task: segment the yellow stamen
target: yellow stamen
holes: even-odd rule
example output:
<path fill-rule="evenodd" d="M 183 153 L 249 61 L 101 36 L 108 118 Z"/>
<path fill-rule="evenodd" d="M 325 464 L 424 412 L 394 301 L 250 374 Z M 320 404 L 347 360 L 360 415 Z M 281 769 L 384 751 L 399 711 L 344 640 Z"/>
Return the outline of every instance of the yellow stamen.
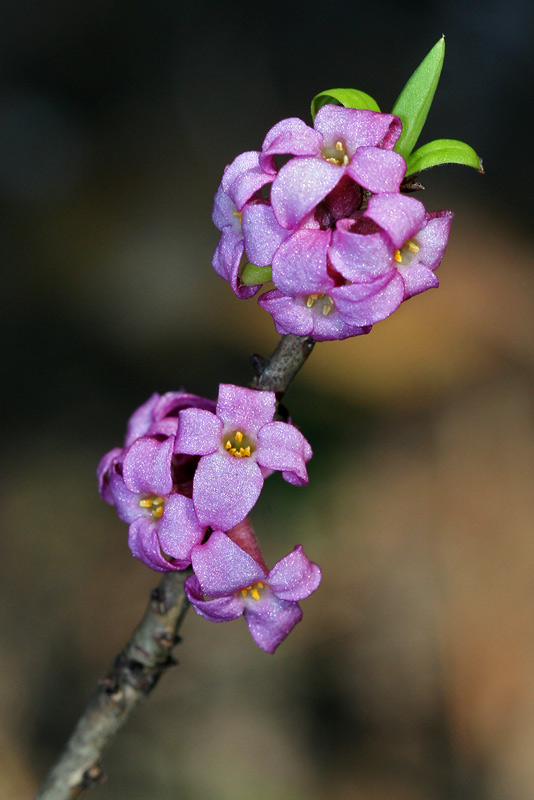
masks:
<path fill-rule="evenodd" d="M 232 441 L 228 440 L 227 441 L 225 444 L 225 449 L 230 450 L 231 450 L 232 446 L 231 442 Z"/>
<path fill-rule="evenodd" d="M 339 161 L 337 158 L 333 157 L 329 157 L 325 159 L 327 162 L 339 165 Z"/>
<path fill-rule="evenodd" d="M 258 582 L 256 585 L 257 587 L 261 589 L 264 588 L 264 584 L 262 582 Z"/>
<path fill-rule="evenodd" d="M 347 154 L 346 153 L 343 157 L 343 165 L 345 165 L 345 166 L 349 164 L 349 158 Z"/>
<path fill-rule="evenodd" d="M 234 216 L 241 218 L 242 214 L 242 212 L 236 210 L 234 213 Z"/>
<path fill-rule="evenodd" d="M 307 297 L 306 304 L 307 308 L 312 308 L 315 302 L 315 299 L 311 295 Z"/>
<path fill-rule="evenodd" d="M 153 500 L 150 498 L 145 498 L 140 500 L 139 501 L 139 506 L 140 506 L 144 508 L 151 508 L 153 504 Z"/>
<path fill-rule="evenodd" d="M 260 595 L 259 594 L 258 590 L 256 588 L 252 588 L 251 591 L 251 595 L 255 600 L 259 600 Z"/>
<path fill-rule="evenodd" d="M 152 509 L 152 514 L 154 517 L 159 519 L 163 515 L 163 511 L 164 511 L 163 505 L 160 505 Z"/>
<path fill-rule="evenodd" d="M 337 141 L 335 145 L 336 149 L 337 150 L 341 152 L 342 150 L 343 152 L 343 145 L 341 141 Z"/>
<path fill-rule="evenodd" d="M 420 251 L 420 247 L 412 241 L 408 241 L 408 249 L 413 253 L 417 253 Z"/>
<path fill-rule="evenodd" d="M 244 451 L 243 452 L 245 456 L 250 456 L 251 454 L 251 448 L 252 447 L 248 446 L 245 448 L 239 448 Z"/>
<path fill-rule="evenodd" d="M 325 316 L 327 316 L 332 310 L 332 305 L 328 304 L 323 306 L 322 314 Z"/>
<path fill-rule="evenodd" d="M 243 439 L 243 434 L 242 432 L 238 430 L 235 434 L 234 437 L 236 441 L 236 442 L 240 443 Z"/>
<path fill-rule="evenodd" d="M 398 263 L 402 263 L 403 260 L 401 252 L 399 249 L 395 249 L 394 254 L 394 260 Z"/>

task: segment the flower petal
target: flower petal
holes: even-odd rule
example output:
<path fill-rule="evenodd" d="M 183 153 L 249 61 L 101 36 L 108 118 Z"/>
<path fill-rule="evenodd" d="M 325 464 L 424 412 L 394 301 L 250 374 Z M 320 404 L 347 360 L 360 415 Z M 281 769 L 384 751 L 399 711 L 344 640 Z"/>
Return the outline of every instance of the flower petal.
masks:
<path fill-rule="evenodd" d="M 454 215 L 452 211 L 439 211 L 426 214 L 426 225 L 417 234 L 417 242 L 421 249 L 416 258 L 421 261 L 432 270 L 437 269 L 442 259 L 448 241 L 451 223 Z"/>
<path fill-rule="evenodd" d="M 236 458 L 227 453 L 218 452 L 201 458 L 194 476 L 193 487 L 193 500 L 200 525 L 209 525 L 220 530 L 229 530 L 243 520 L 255 504 L 263 485 L 263 478 L 258 464 L 251 457 Z"/>
<path fill-rule="evenodd" d="M 212 265 L 215 271 L 220 277 L 229 282 L 235 295 L 242 299 L 247 299 L 255 295 L 261 287 L 260 285 L 246 286 L 242 285 L 239 277 L 244 249 L 244 239 L 241 230 L 236 231 L 231 228 L 225 228 L 212 258 Z"/>
<path fill-rule="evenodd" d="M 123 452 L 123 448 L 114 448 L 102 457 L 97 468 L 97 476 L 100 496 L 106 502 L 114 506 L 114 499 L 109 487 L 111 474 L 116 464 L 120 458 Z"/>
<path fill-rule="evenodd" d="M 425 218 L 425 210 L 423 204 L 415 198 L 393 193 L 375 195 L 370 198 L 367 208 L 363 216 L 372 220 L 387 232 L 396 248 L 401 248 L 407 240 L 418 232 L 423 225 Z"/>
<path fill-rule="evenodd" d="M 294 547 L 294 551 L 278 562 L 269 573 L 269 585 L 276 596 L 283 600 L 296 601 L 306 598 L 318 588 L 321 580 L 321 572 L 318 566 L 307 558 L 301 546 Z"/>
<path fill-rule="evenodd" d="M 322 135 L 298 118 L 288 118 L 281 121 L 271 128 L 265 137 L 262 147 L 263 156 L 278 154 L 291 154 L 297 156 L 317 155 L 320 151 L 322 140 Z"/>
<path fill-rule="evenodd" d="M 253 390 L 230 384 L 220 384 L 216 409 L 217 416 L 222 420 L 225 432 L 229 429 L 238 429 L 249 435 L 253 435 L 265 424 L 273 419 L 276 408 L 276 397 L 273 392 Z"/>
<path fill-rule="evenodd" d="M 271 290 L 260 296 L 257 303 L 272 316 L 278 333 L 282 335 L 290 333 L 297 335 L 310 335 L 313 330 L 313 322 L 311 310 L 306 306 L 305 297 L 293 297 L 276 290 Z"/>
<path fill-rule="evenodd" d="M 168 556 L 172 557 L 177 568 L 184 569 L 191 563 L 191 552 L 194 546 L 201 544 L 205 534 L 205 528 L 200 525 L 191 499 L 179 494 L 172 494 L 165 501 L 163 513 L 158 526 L 158 534 L 161 550 Z"/>
<path fill-rule="evenodd" d="M 246 202 L 264 185 L 271 182 L 276 174 L 276 169 L 268 163 L 259 163 L 260 152 L 254 151 L 249 151 L 239 155 L 225 170 L 221 184 L 223 191 L 227 193 L 235 203 L 237 210 L 241 211 Z"/>
<path fill-rule="evenodd" d="M 256 453 L 257 460 L 260 465 L 268 468 L 282 471 L 284 479 L 293 484 L 302 485 L 308 483 L 308 477 L 305 465 L 312 455 L 311 447 L 300 431 L 291 424 L 277 421 L 264 425 L 258 433 L 258 447 Z"/>
<path fill-rule="evenodd" d="M 254 559 L 221 531 L 214 531 L 211 535 L 206 544 L 195 547 L 192 553 L 192 563 L 194 572 L 198 579 L 203 593 L 211 597 L 220 597 L 235 593 L 260 581 L 265 582 L 267 577 L 266 573 Z"/>
<path fill-rule="evenodd" d="M 153 411 L 160 398 L 160 394 L 153 393 L 150 398 L 133 413 L 128 422 L 125 442 L 125 446 L 129 446 L 138 438 L 146 434 L 153 421 Z"/>
<path fill-rule="evenodd" d="M 249 261 L 257 266 L 266 266 L 271 265 L 274 254 L 281 243 L 290 235 L 288 231 L 280 226 L 275 217 L 271 206 L 261 202 L 253 202 L 246 205 L 242 213 L 242 227 L 245 243 L 246 254 Z"/>
<path fill-rule="evenodd" d="M 206 455 L 214 452 L 220 447 L 222 431 L 222 424 L 217 415 L 207 410 L 196 408 L 189 408 L 180 412 L 178 430 L 176 436 L 174 449 L 176 453 L 183 453 L 191 455 Z"/>
<path fill-rule="evenodd" d="M 177 568 L 167 561 L 162 554 L 160 548 L 157 533 L 157 522 L 144 518 L 139 518 L 130 524 L 128 543 L 131 551 L 134 556 L 152 569 L 161 572 L 167 572 L 175 570 Z"/>
<path fill-rule="evenodd" d="M 375 147 L 360 147 L 355 153 L 350 163 L 347 167 L 347 174 L 361 186 L 374 193 L 397 192 L 406 172 L 406 164 L 403 158 L 396 152 Z"/>
<path fill-rule="evenodd" d="M 126 487 L 129 491 L 140 493 L 146 492 L 164 496 L 171 493 L 173 486 L 171 471 L 171 463 L 175 439 L 171 437 L 162 442 L 148 436 L 143 436 L 135 441 L 127 450 L 123 462 L 123 476 Z"/>
<path fill-rule="evenodd" d="M 253 601 L 246 604 L 243 614 L 253 639 L 260 648 L 269 653 L 273 653 L 279 645 L 302 618 L 302 612 L 297 603 L 280 600 L 273 594 L 266 591 L 261 597 L 259 601 Z"/>
<path fill-rule="evenodd" d="M 332 146 L 337 141 L 342 141 L 348 154 L 352 158 L 358 147 L 367 146 L 380 146 L 385 149 L 392 150 L 395 143 L 400 135 L 402 127 L 399 118 L 389 114 L 384 114 L 362 109 L 351 109 L 331 104 L 327 104 L 320 109 L 315 117 L 314 126 L 323 136 L 325 146 Z"/>
<path fill-rule="evenodd" d="M 368 282 L 392 270 L 394 249 L 388 235 L 381 230 L 366 235 L 351 231 L 352 220 L 346 219 L 338 222 L 332 237 L 332 243 L 329 249 L 329 256 L 332 264 L 339 273 L 346 279 L 352 282 Z"/>
<path fill-rule="evenodd" d="M 388 274 L 369 283 L 355 284 L 344 286 L 332 290 L 332 295 L 341 317 L 349 323 L 363 326 L 372 325 L 390 315 L 401 303 L 404 297 L 404 283 L 401 276 L 396 269 L 392 269 Z"/>
<path fill-rule="evenodd" d="M 271 202 L 276 218 L 282 227 L 290 229 L 295 227 L 334 188 L 343 176 L 345 168 L 328 162 L 322 158 L 308 157 L 296 157 L 283 166 L 273 182 L 271 190 Z"/>
<path fill-rule="evenodd" d="M 332 235 L 330 230 L 306 229 L 298 230 L 279 246 L 273 259 L 272 268 L 272 278 L 276 288 L 285 294 L 292 295 L 326 292 L 334 284 L 327 272 L 327 255 Z"/>
<path fill-rule="evenodd" d="M 110 477 L 109 488 L 113 504 L 116 508 L 117 514 L 122 521 L 130 523 L 141 517 L 150 517 L 150 512 L 148 512 L 139 505 L 140 495 L 127 489 L 121 476 L 116 470 L 112 470 Z"/>
<path fill-rule="evenodd" d="M 244 603 L 238 596 L 234 595 L 207 600 L 203 600 L 203 594 L 200 585 L 196 576 L 192 575 L 185 580 L 184 589 L 187 597 L 197 613 L 201 616 L 213 622 L 219 622 L 230 621 L 236 619 L 243 614 L 244 607 Z"/>

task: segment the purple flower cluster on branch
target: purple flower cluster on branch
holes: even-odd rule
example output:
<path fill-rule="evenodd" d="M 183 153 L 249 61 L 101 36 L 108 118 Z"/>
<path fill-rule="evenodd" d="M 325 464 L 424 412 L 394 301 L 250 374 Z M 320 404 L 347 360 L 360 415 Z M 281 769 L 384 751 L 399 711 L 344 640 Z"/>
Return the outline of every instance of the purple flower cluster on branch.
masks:
<path fill-rule="evenodd" d="M 316 340 L 342 339 L 369 332 L 373 324 L 387 317 L 407 298 L 438 285 L 435 272 L 444 254 L 453 213 L 449 211 L 427 213 L 421 202 L 401 192 L 407 164 L 402 156 L 393 150 L 402 130 L 401 120 L 395 115 L 328 104 L 319 109 L 312 128 L 297 118 L 283 119 L 266 134 L 261 150 L 242 153 L 226 168 L 214 202 L 213 221 L 222 234 L 212 262 L 216 272 L 230 283 L 236 296 L 245 299 L 257 293 L 263 284 L 245 285 L 241 279 L 246 264 L 269 269 L 275 288 L 261 295 L 258 303 L 273 316 L 277 332 L 311 336 Z M 278 169 L 276 156 L 290 159 Z"/>
<path fill-rule="evenodd" d="M 154 394 L 129 420 L 124 448 L 115 448 L 103 457 L 97 470 L 101 497 L 116 508 L 119 517 L 129 524 L 129 546 L 133 555 L 155 571 L 166 572 L 193 567 L 194 574 L 184 583 L 187 596 L 199 614 L 213 621 L 224 621 L 244 615 L 255 643 L 272 653 L 302 616 L 297 602 L 312 593 L 320 583 L 320 569 L 307 559 L 300 547 L 268 571 L 247 516 L 258 498 L 265 478 L 278 469 L 287 482 L 300 486 L 308 482 L 306 465 L 313 453 L 304 436 L 290 423 L 275 421 L 276 403 L 275 393 L 222 384 L 217 403 L 185 392 Z"/>

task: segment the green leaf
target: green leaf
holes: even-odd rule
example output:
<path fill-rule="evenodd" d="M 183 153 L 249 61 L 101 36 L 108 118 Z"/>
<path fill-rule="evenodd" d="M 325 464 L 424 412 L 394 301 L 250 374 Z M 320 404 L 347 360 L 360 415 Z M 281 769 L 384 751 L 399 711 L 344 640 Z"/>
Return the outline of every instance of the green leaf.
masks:
<path fill-rule="evenodd" d="M 246 263 L 241 273 L 240 278 L 241 283 L 246 286 L 252 286 L 266 283 L 271 281 L 271 266 L 259 267 L 250 263 Z"/>
<path fill-rule="evenodd" d="M 443 63 L 445 51 L 445 41 L 443 36 L 432 49 L 409 79 L 398 98 L 391 112 L 401 118 L 403 129 L 394 149 L 406 159 L 412 151 L 418 139 L 427 117 L 438 83 Z"/>
<path fill-rule="evenodd" d="M 320 93 L 313 98 L 311 105 L 311 111 L 313 120 L 320 108 L 327 104 L 333 104 L 355 109 L 366 109 L 378 112 L 381 111 L 375 100 L 369 95 L 362 91 L 353 89 L 343 89 L 339 88 L 325 91 Z"/>
<path fill-rule="evenodd" d="M 472 167 L 483 173 L 483 169 L 481 160 L 473 148 L 461 141 L 450 139 L 440 139 L 429 142 L 416 150 L 407 158 L 407 175 L 442 164 L 459 164 Z"/>

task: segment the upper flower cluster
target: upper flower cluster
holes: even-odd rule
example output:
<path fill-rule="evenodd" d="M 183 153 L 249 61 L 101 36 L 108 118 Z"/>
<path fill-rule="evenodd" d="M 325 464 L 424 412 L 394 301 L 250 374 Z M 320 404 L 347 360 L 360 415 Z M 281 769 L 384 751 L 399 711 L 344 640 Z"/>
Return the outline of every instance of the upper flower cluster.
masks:
<path fill-rule="evenodd" d="M 217 403 L 185 392 L 171 392 L 162 396 L 155 394 L 133 414 L 129 422 L 124 447 L 111 450 L 101 461 L 97 470 L 102 498 L 115 507 L 120 518 L 129 524 L 129 545 L 133 555 L 152 568 L 162 572 L 184 569 L 193 563 L 194 575 L 186 581 L 187 596 L 200 614 L 218 622 L 244 614 L 256 643 L 271 653 L 302 615 L 296 602 L 316 590 L 320 580 L 320 569 L 309 561 L 299 548 L 269 572 L 266 566 L 247 518 L 261 491 L 265 477 L 279 469 L 286 481 L 300 486 L 308 481 L 306 464 L 313 454 L 305 437 L 291 424 L 274 420 L 276 401 L 275 394 L 222 384 Z M 207 569 L 213 560 L 216 570 Z"/>
<path fill-rule="evenodd" d="M 446 211 L 427 213 L 421 202 L 400 192 L 407 166 L 403 157 L 393 150 L 402 130 L 401 120 L 395 115 L 328 104 L 319 109 L 312 128 L 297 118 L 284 119 L 267 133 L 260 152 L 243 152 L 226 169 L 214 202 L 213 221 L 222 234 L 212 262 L 217 274 L 229 281 L 237 297 L 248 298 L 257 293 L 263 284 L 247 285 L 254 274 L 262 281 L 271 278 L 276 288 L 261 295 L 258 303 L 272 315 L 278 332 L 312 336 L 316 340 L 340 339 L 368 332 L 373 324 L 391 314 L 406 298 L 439 284 L 433 272 L 440 264 L 447 242 L 453 212 Z M 285 164 L 278 169 L 276 157 L 289 157 Z"/>

